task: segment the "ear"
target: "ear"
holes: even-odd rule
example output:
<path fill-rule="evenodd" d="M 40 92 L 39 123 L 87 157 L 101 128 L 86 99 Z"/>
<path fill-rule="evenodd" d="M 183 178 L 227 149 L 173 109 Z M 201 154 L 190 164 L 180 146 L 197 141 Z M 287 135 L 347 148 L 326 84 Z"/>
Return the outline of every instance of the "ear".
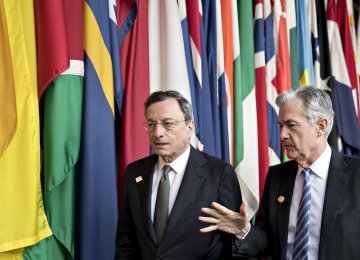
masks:
<path fill-rule="evenodd" d="M 319 127 L 318 132 L 318 136 L 319 136 L 323 135 L 326 130 L 328 126 L 328 120 L 325 118 L 320 118 L 317 123 L 318 127 Z"/>
<path fill-rule="evenodd" d="M 189 138 L 190 138 L 194 127 L 194 123 L 192 119 L 189 123 L 188 121 L 187 128 L 189 131 Z"/>

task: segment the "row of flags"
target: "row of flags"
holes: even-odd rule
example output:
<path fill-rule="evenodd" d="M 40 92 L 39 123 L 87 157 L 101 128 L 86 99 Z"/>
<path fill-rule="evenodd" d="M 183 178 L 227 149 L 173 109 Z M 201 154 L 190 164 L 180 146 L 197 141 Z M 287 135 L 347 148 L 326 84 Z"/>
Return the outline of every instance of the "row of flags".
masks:
<path fill-rule="evenodd" d="M 2 192 L 0 218 L 0 259 L 114 259 L 118 208 L 124 170 L 128 164 L 151 153 L 147 133 L 141 125 L 145 121 L 143 104 L 150 93 L 160 90 L 178 90 L 192 103 L 195 126 L 192 144 L 197 148 L 231 163 L 234 167 L 251 216 L 256 213 L 268 167 L 287 159 L 281 148 L 275 99 L 283 91 L 301 86 L 316 87 L 328 91 L 333 99 L 336 116 L 336 125 L 329 143 L 346 154 L 360 156 L 359 75 L 360 34 L 356 32 L 353 5 L 351 0 L 210 0 L 163 0 L 72 0 L 52 1 L 0 0 L 0 63 L 0 97 L 3 108 L 0 112 L 0 188 Z"/>

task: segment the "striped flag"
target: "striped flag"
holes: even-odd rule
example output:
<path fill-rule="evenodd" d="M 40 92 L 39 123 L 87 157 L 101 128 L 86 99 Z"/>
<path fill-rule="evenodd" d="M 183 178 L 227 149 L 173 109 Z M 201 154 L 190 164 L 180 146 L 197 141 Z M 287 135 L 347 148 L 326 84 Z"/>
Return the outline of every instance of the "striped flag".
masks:
<path fill-rule="evenodd" d="M 258 136 L 258 143 L 259 165 L 259 183 L 260 199 L 264 187 L 266 175 L 269 166 L 268 145 L 268 128 L 267 107 L 266 84 L 265 57 L 265 48 L 264 27 L 264 23 L 263 0 L 256 0 L 254 4 L 255 4 L 255 14 L 254 21 L 255 19 L 254 36 L 255 62 L 255 84 L 256 96 L 257 114 Z"/>
<path fill-rule="evenodd" d="M 351 34 L 350 19 L 348 12 L 347 1 L 340 1 L 337 3 L 338 9 L 337 7 L 338 13 L 338 24 L 340 32 L 346 64 L 351 84 L 351 89 L 353 97 L 354 106 L 358 117 L 358 122 L 360 122 L 360 116 L 358 112 L 359 108 L 359 101 L 357 97 L 358 95 L 358 84 L 356 68 L 355 59 L 355 53 L 353 49 L 352 38 Z"/>
<path fill-rule="evenodd" d="M 270 0 L 264 0 L 264 18 L 265 46 L 266 89 L 267 94 L 267 103 L 268 125 L 268 137 L 269 141 L 268 145 L 269 149 L 269 164 L 274 165 L 280 163 L 281 157 L 280 132 L 277 120 L 278 108 L 275 103 L 275 100 L 278 94 L 278 91 L 274 84 L 275 79 L 276 75 L 276 65 L 275 46 L 273 28 L 273 24 L 272 9 L 271 5 Z"/>
<path fill-rule="evenodd" d="M 228 122 L 227 96 L 226 85 L 224 58 L 223 32 L 222 29 L 222 16 L 220 0 L 216 0 L 216 39 L 212 40 L 216 41 L 216 64 L 217 86 L 217 99 L 215 104 L 219 105 L 218 106 L 219 112 L 219 121 L 215 121 L 216 129 L 220 130 L 217 135 L 220 141 L 220 158 L 230 163 L 229 137 Z"/>
<path fill-rule="evenodd" d="M 188 1 L 183 0 L 178 1 L 182 30 L 188 74 L 195 125 L 195 133 L 198 139 L 198 141 L 196 145 L 199 150 L 203 150 L 212 155 L 216 155 L 215 141 L 213 126 L 213 110 L 217 109 L 212 106 L 211 101 L 207 58 L 205 54 L 204 27 L 202 19 L 202 7 L 201 2 L 195 1 Z"/>
<path fill-rule="evenodd" d="M 296 1 L 296 15 L 297 21 L 298 47 L 298 53 L 300 68 L 300 81 L 299 86 L 313 86 L 315 82 L 314 81 L 314 74 L 313 59 L 309 26 L 309 19 L 307 13 L 306 5 L 305 1 Z"/>
<path fill-rule="evenodd" d="M 320 73 L 320 53 L 319 42 L 317 18 L 316 8 L 316 4 L 315 0 L 308 0 L 307 5 L 308 19 L 310 30 L 311 36 L 311 44 L 313 61 L 314 77 L 314 82 L 313 86 L 324 90 L 324 86 L 322 85 L 322 81 Z"/>
<path fill-rule="evenodd" d="M 2 105 L 9 104 L 9 113 L 1 114 L 14 123 L 14 112 L 16 112 L 16 132 L 13 132 L 11 141 L 3 152 L 0 158 L 1 179 L 0 183 L 1 197 L 1 205 L 0 218 L 1 222 L 0 235 L 0 259 L 21 259 L 23 248 L 37 243 L 52 234 L 44 210 L 41 187 L 40 172 L 40 134 L 37 89 L 35 38 L 34 10 L 32 1 L 0 1 L 0 13 L 1 53 L 5 55 L 0 58 L 3 63 L 0 70 L 2 75 L 8 73 L 9 82 L 0 81 L 1 89 L 6 85 L 16 98 L 16 103 L 11 99 L 11 95 L 7 96 L 0 95 Z"/>
<path fill-rule="evenodd" d="M 343 50 L 343 46 L 339 28 L 339 22 L 344 15 L 344 14 L 339 11 L 346 12 L 341 5 L 337 6 L 335 0 L 328 0 L 327 11 L 327 20 L 329 44 L 331 58 L 332 78 L 332 82 L 333 86 L 332 90 L 334 102 L 335 113 L 337 116 L 336 125 L 338 134 L 341 139 L 342 145 L 342 150 L 345 154 L 356 155 L 360 155 L 360 131 L 352 94 L 351 83 Z M 341 16 L 338 16 L 338 11 Z"/>
<path fill-rule="evenodd" d="M 254 61 L 254 56 L 253 27 L 248 25 L 253 23 L 252 0 L 238 0 L 238 7 L 239 41 L 240 50 L 239 55 L 239 66 L 234 69 L 235 121 L 235 132 L 237 136 L 235 140 L 235 170 L 239 180 L 244 200 L 248 203 L 248 213 L 250 218 L 254 215 L 258 207 L 259 201 L 259 174 L 257 134 L 257 116 L 256 101 Z"/>
<path fill-rule="evenodd" d="M 116 163 L 115 132 L 114 126 L 115 108 L 114 100 L 117 86 L 120 68 L 115 66 L 119 64 L 116 60 L 119 56 L 118 51 L 116 7 L 115 1 L 85 1 L 83 5 L 85 64 L 83 119 L 81 137 L 80 164 L 78 178 L 77 230 L 76 251 L 76 259 L 114 259 L 117 221 L 117 193 L 116 184 L 117 180 Z"/>
<path fill-rule="evenodd" d="M 223 53 L 224 61 L 224 69 L 225 85 L 226 101 L 228 128 L 228 138 L 229 149 L 230 161 L 233 166 L 234 162 L 233 157 L 234 150 L 233 146 L 234 142 L 234 137 L 233 124 L 234 124 L 233 111 L 234 111 L 233 104 L 233 67 L 234 54 L 233 45 L 232 10 L 231 4 L 231 0 L 221 0 L 221 20 L 223 36 L 223 45 L 224 55 Z M 223 141 L 226 142 L 226 140 Z"/>
<path fill-rule="evenodd" d="M 214 132 L 215 154 L 218 157 L 230 162 L 228 142 L 228 130 L 226 100 L 225 78 L 223 73 L 224 69 L 223 56 L 222 29 L 221 22 L 221 7 L 219 1 L 202 1 L 203 10 L 204 32 L 205 52 L 202 57 L 206 56 L 209 86 L 210 92 L 210 102 L 212 109 L 213 126 L 212 127 Z M 222 60 L 218 61 L 220 57 Z"/>

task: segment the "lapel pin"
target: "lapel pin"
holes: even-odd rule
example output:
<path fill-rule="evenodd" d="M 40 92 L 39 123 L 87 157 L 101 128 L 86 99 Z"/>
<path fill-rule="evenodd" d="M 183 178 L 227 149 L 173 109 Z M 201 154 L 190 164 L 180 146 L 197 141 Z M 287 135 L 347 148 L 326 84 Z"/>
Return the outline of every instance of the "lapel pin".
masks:
<path fill-rule="evenodd" d="M 138 183 L 142 181 L 142 179 L 143 181 L 142 176 L 139 176 L 135 178 L 136 183 Z"/>
<path fill-rule="evenodd" d="M 285 200 L 284 196 L 279 196 L 277 200 L 278 200 L 279 203 L 283 203 Z"/>

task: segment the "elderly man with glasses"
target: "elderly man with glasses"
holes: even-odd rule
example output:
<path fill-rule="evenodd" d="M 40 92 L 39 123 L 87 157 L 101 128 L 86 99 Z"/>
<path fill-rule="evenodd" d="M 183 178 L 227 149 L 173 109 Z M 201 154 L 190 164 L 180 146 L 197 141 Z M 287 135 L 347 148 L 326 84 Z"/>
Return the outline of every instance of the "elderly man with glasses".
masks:
<path fill-rule="evenodd" d="M 210 207 L 212 201 L 216 201 L 235 211 L 242 201 L 240 187 L 233 169 L 228 163 L 192 148 L 190 141 L 194 126 L 191 105 L 181 94 L 175 91 L 159 91 L 150 95 L 145 103 L 145 129 L 148 133 L 150 142 L 155 154 L 132 163 L 127 167 L 124 179 L 124 184 L 119 211 L 118 231 L 116 245 L 117 249 L 116 259 L 212 259 L 229 259 L 231 252 L 231 236 L 221 231 L 204 234 L 198 231 L 206 224 L 198 222 L 197 218 L 202 207 Z"/>

